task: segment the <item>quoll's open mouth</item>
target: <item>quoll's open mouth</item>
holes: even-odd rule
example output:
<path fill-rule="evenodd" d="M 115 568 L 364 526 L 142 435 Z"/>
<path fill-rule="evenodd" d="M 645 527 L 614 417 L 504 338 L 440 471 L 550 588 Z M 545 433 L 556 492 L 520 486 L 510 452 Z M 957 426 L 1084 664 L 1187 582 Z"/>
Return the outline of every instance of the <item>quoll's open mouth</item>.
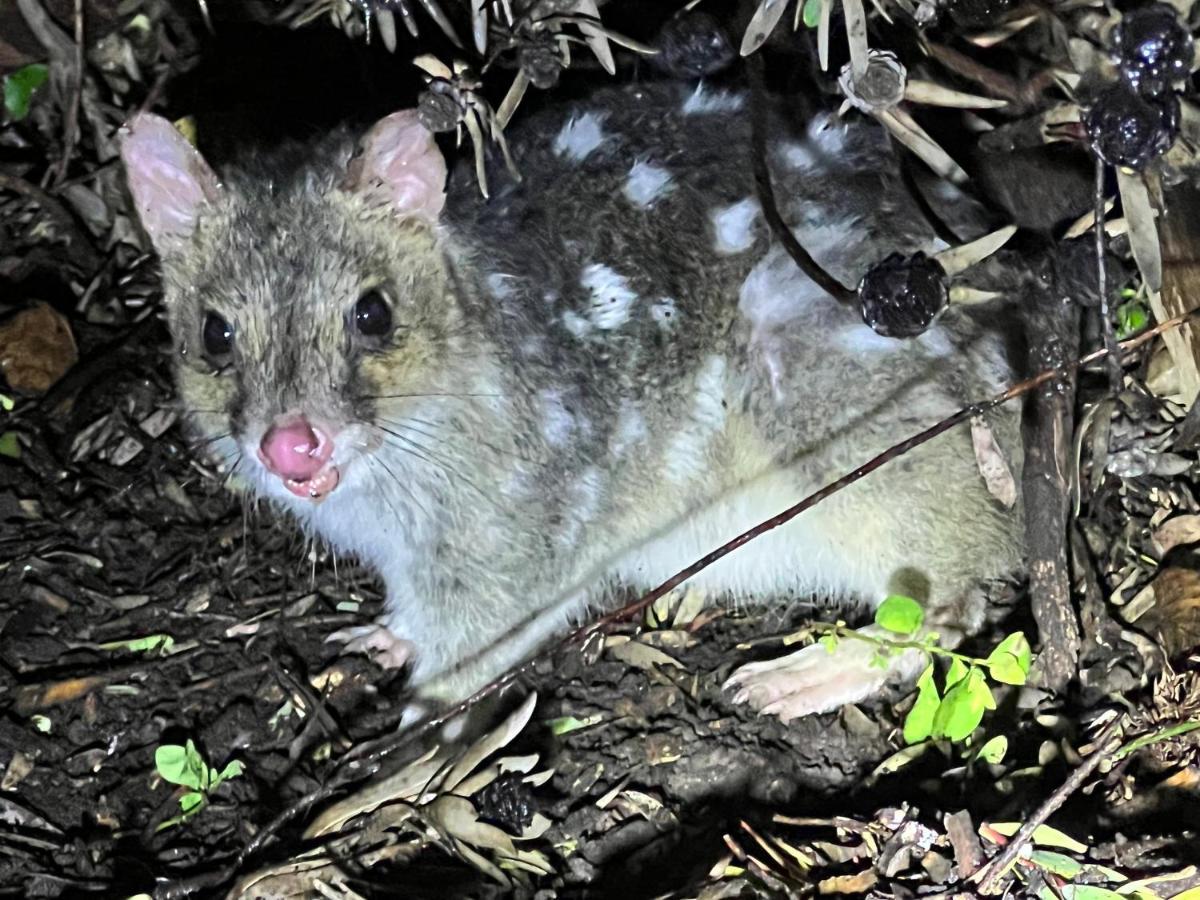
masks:
<path fill-rule="evenodd" d="M 339 469 L 331 460 L 334 448 L 334 441 L 325 430 L 311 424 L 304 416 L 291 416 L 278 421 L 264 434 L 258 450 L 259 459 L 267 469 L 280 478 L 286 488 L 297 496 L 316 501 L 324 498 L 336 488 L 340 479 Z"/>

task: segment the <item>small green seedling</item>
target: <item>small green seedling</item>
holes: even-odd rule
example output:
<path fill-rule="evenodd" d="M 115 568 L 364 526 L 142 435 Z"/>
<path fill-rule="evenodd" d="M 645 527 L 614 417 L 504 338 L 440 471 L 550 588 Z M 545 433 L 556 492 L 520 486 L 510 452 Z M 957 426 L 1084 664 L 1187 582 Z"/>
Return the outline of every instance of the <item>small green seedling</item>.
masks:
<path fill-rule="evenodd" d="M 11 121 L 19 121 L 25 118 L 28 114 L 32 97 L 35 91 L 45 83 L 48 77 L 48 68 L 45 64 L 35 63 L 23 67 L 4 77 L 4 101 L 7 114 Z"/>
<path fill-rule="evenodd" d="M 179 796 L 181 814 L 158 825 L 158 831 L 180 823 L 203 808 L 212 792 L 225 781 L 243 774 L 244 770 L 243 764 L 236 760 L 230 761 L 219 773 L 208 765 L 195 746 L 190 738 L 185 745 L 162 745 L 156 749 L 155 762 L 157 772 L 165 781 L 192 789 Z"/>
<path fill-rule="evenodd" d="M 821 15 L 822 0 L 803 0 L 802 7 L 802 18 L 805 26 L 811 29 L 819 26 Z"/>
<path fill-rule="evenodd" d="M 21 454 L 21 448 L 17 436 L 15 432 L 0 433 L 0 456 L 5 456 L 14 459 L 20 458 Z"/>
<path fill-rule="evenodd" d="M 840 639 L 855 639 L 874 644 L 878 650 L 872 664 L 886 666 L 888 657 L 901 652 L 919 649 L 930 660 L 918 679 L 916 700 L 905 720 L 902 733 L 906 743 L 911 745 L 933 738 L 959 743 L 965 741 L 979 725 L 986 711 L 996 709 L 989 682 L 1013 685 L 1025 684 L 1033 657 L 1030 646 L 1022 632 L 1010 634 L 983 660 L 944 649 L 938 645 L 936 633 L 917 636 L 924 622 L 924 612 L 918 602 L 906 596 L 896 595 L 887 597 L 876 611 L 875 624 L 898 637 L 879 637 L 846 628 L 843 623 L 813 626 L 823 633 L 817 641 L 831 651 Z M 988 762 L 998 762 L 1007 751 L 1007 743 L 992 739 L 978 752 L 977 757 Z M 935 663 L 939 657 L 950 661 L 939 691 Z"/>
<path fill-rule="evenodd" d="M 1133 299 L 1118 306 L 1116 310 L 1117 318 L 1117 338 L 1123 340 L 1143 330 L 1150 323 L 1149 312 L 1143 302 L 1137 299 Z"/>
<path fill-rule="evenodd" d="M 152 634 L 144 637 L 108 642 L 99 645 L 100 649 L 108 651 L 121 650 L 138 653 L 152 653 L 156 652 L 161 655 L 169 655 L 174 647 L 174 638 L 167 634 Z"/>

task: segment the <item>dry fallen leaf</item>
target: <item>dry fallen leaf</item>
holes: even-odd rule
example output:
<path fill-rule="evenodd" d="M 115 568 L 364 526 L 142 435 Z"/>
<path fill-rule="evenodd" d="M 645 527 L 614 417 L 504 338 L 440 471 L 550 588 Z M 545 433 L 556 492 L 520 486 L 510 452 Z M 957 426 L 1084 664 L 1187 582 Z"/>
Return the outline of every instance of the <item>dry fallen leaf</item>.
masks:
<path fill-rule="evenodd" d="M 1175 547 L 1200 542 L 1200 515 L 1187 514 L 1173 517 L 1162 524 L 1153 534 L 1153 540 L 1160 555 L 1165 554 Z"/>
<path fill-rule="evenodd" d="M 1155 636 L 1170 656 L 1174 657 L 1200 645 L 1200 572 L 1178 566 L 1162 569 L 1152 582 L 1155 604 L 1138 620 L 1138 625 Z"/>
<path fill-rule="evenodd" d="M 1017 488 L 1013 474 L 990 428 L 982 417 L 972 417 L 971 424 L 972 442 L 978 467 L 990 494 L 1009 510 L 1015 505 L 1017 497 Z"/>
<path fill-rule="evenodd" d="M 0 369 L 12 390 L 28 394 L 44 394 L 78 361 L 78 351 L 68 321 L 48 304 L 39 303 L 31 308 L 19 312 L 0 328 Z"/>

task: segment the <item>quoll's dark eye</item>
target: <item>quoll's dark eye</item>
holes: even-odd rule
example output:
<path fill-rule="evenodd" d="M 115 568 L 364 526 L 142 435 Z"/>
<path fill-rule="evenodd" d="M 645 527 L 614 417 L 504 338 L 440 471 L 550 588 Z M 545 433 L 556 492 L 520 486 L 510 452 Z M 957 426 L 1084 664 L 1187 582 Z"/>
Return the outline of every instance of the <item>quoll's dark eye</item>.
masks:
<path fill-rule="evenodd" d="M 357 331 L 364 336 L 377 338 L 385 336 L 392 328 L 392 314 L 390 305 L 384 295 L 379 290 L 370 290 L 361 296 L 354 309 L 354 324 Z"/>
<path fill-rule="evenodd" d="M 232 326 L 219 314 L 210 311 L 205 314 L 202 326 L 202 341 L 205 354 L 213 361 L 218 361 L 229 355 L 232 351 L 234 335 Z"/>

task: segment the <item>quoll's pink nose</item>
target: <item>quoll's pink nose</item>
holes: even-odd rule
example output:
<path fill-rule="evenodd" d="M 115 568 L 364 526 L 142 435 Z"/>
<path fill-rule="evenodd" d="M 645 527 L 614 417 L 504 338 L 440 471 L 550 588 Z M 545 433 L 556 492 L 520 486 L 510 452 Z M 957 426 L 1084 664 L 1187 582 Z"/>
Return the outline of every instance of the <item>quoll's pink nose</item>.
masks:
<path fill-rule="evenodd" d="M 260 455 L 265 465 L 277 476 L 298 481 L 307 481 L 317 474 L 328 460 L 332 452 L 332 442 L 302 417 L 272 426 L 263 437 L 260 446 Z"/>

